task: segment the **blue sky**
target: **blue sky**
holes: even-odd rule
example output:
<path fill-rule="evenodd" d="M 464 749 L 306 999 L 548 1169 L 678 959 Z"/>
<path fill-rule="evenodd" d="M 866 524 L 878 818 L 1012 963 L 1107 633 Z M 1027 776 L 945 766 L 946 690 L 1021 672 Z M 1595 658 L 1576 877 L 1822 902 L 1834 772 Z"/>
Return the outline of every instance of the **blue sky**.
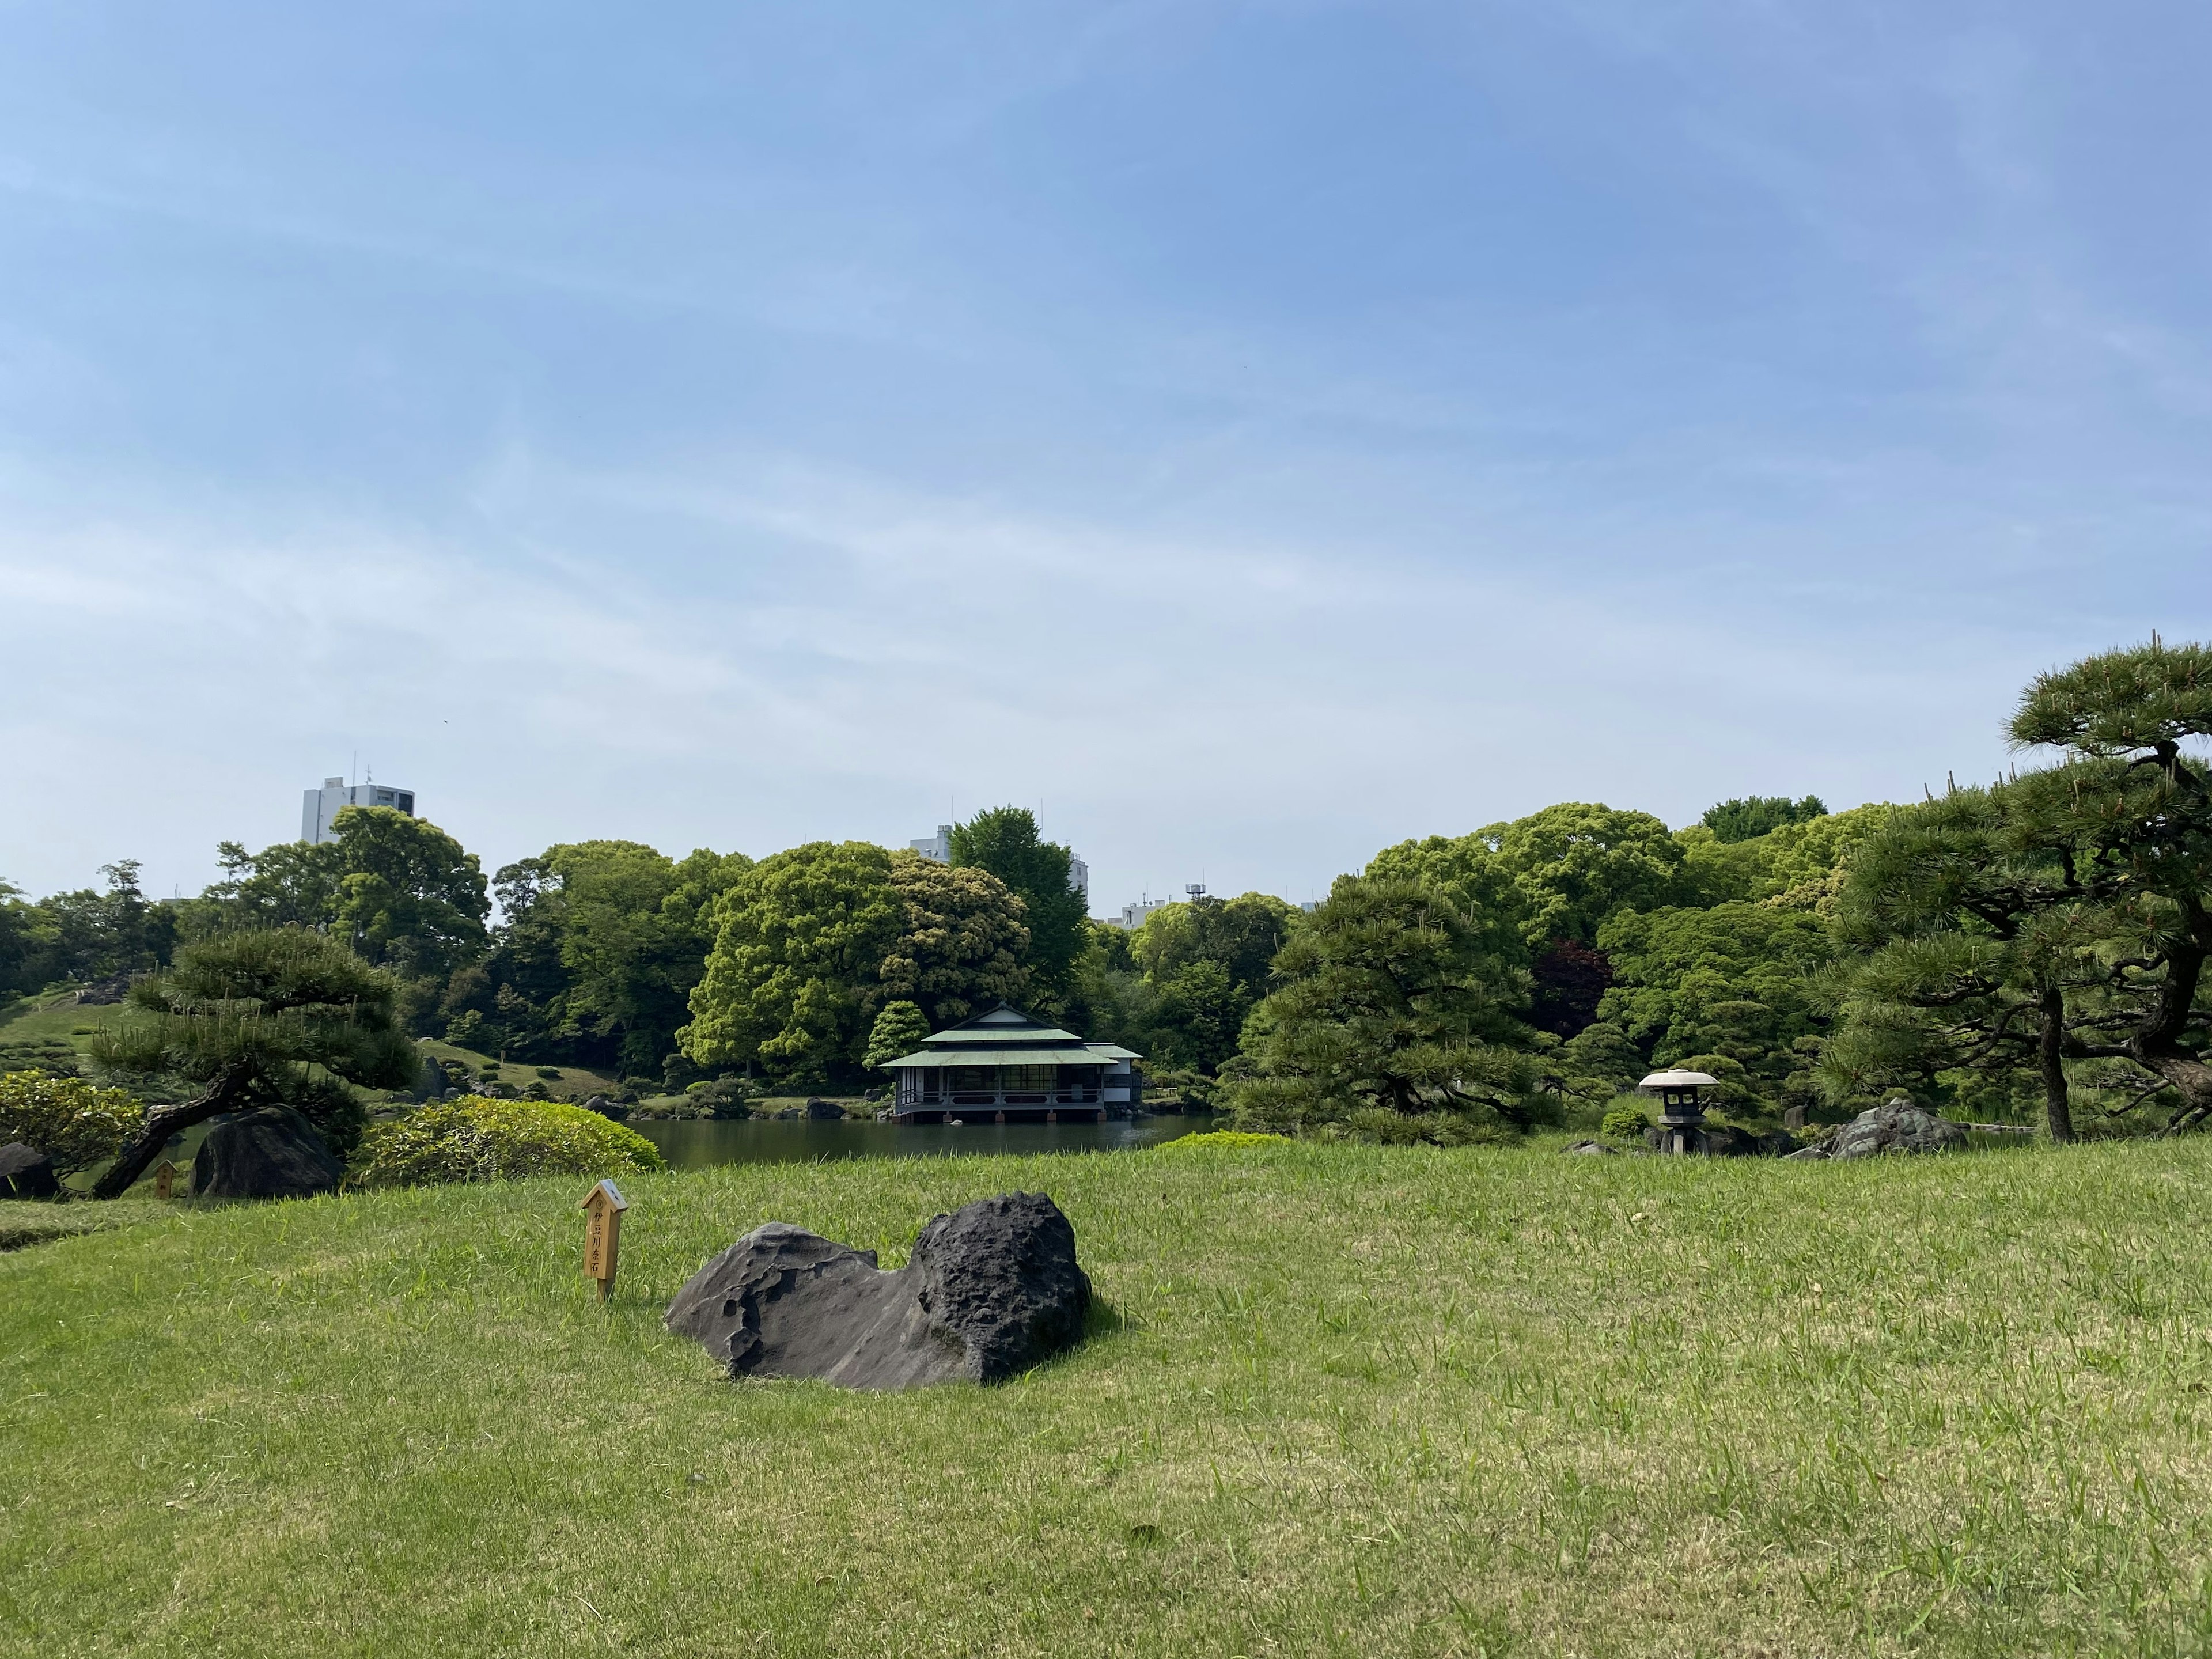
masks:
<path fill-rule="evenodd" d="M 1815 791 L 1838 806 L 1995 770 L 2001 719 L 2028 674 L 2115 642 L 2212 635 L 2212 10 L 2192 5 L 1694 3 L 582 6 L 0 5 L 0 874 L 44 892 L 135 855 L 159 892 L 211 879 L 215 842 L 289 839 L 301 789 L 361 758 L 495 866 L 557 841 L 608 836 L 762 854 L 817 836 L 901 841 L 989 804 L 1028 804 L 1091 862 L 1095 911 L 1195 880 L 1306 897 L 1388 842 L 1591 799 L 1689 821 L 1722 796 Z"/>

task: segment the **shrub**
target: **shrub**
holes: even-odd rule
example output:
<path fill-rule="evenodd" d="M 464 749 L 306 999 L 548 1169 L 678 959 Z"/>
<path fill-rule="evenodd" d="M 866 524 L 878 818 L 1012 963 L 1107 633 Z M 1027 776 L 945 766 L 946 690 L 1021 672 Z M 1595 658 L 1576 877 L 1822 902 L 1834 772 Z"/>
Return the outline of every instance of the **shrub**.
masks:
<path fill-rule="evenodd" d="M 1606 1139 L 1621 1140 L 1637 1140 L 1642 1139 L 1650 1122 L 1648 1111 L 1640 1105 L 1625 1104 L 1613 1108 L 1604 1114 L 1600 1125 L 1601 1133 Z"/>
<path fill-rule="evenodd" d="M 372 1126 L 364 1138 L 351 1185 L 404 1186 L 523 1178 L 543 1175 L 594 1175 L 660 1170 L 664 1162 L 653 1145 L 634 1131 L 580 1106 L 471 1096 L 422 1108 L 393 1122 Z"/>
<path fill-rule="evenodd" d="M 1170 1150 L 1237 1149 L 1291 1144 L 1290 1137 L 1269 1133 L 1238 1131 L 1215 1131 L 1184 1136 L 1159 1143 L 1151 1150 L 1157 1152 Z"/>
<path fill-rule="evenodd" d="M 35 1069 L 0 1073 L 0 1144 L 21 1142 L 47 1154 L 59 1174 L 82 1169 L 116 1157 L 127 1137 L 141 1128 L 144 1115 L 143 1102 L 124 1090 L 100 1088 L 79 1078 L 54 1075 Z"/>
<path fill-rule="evenodd" d="M 562 1074 L 559 1067 L 550 1066 L 539 1066 L 535 1068 L 536 1074 L 538 1078 L 549 1080 L 558 1080 Z"/>

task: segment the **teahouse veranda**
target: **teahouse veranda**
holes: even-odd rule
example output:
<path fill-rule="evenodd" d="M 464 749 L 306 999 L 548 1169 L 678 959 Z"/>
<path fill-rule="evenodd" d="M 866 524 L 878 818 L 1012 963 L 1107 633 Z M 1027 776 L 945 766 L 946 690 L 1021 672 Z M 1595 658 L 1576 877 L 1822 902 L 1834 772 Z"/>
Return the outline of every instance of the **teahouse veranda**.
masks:
<path fill-rule="evenodd" d="M 919 1050 L 887 1064 L 898 1079 L 893 1121 L 902 1123 L 941 1123 L 956 1120 L 998 1122 L 1100 1121 L 1113 1107 L 1126 1111 L 1138 1104 L 1139 1079 L 1132 1063 L 1141 1057 L 1114 1042 L 1089 1042 L 1002 1002 L 997 1008 L 929 1036 Z"/>

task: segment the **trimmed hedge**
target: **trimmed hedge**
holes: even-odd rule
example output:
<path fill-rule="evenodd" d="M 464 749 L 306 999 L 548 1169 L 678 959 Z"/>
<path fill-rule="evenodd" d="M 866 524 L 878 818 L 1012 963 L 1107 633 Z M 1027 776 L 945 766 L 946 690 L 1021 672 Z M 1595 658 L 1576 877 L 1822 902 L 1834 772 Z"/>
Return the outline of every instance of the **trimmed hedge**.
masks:
<path fill-rule="evenodd" d="M 515 1179 L 544 1175 L 605 1175 L 625 1171 L 655 1171 L 665 1167 L 656 1148 L 635 1132 L 584 1108 L 551 1102 L 465 1096 L 453 1101 L 428 1104 L 394 1121 L 373 1125 L 363 1138 L 349 1184 L 359 1187 L 388 1187 Z"/>

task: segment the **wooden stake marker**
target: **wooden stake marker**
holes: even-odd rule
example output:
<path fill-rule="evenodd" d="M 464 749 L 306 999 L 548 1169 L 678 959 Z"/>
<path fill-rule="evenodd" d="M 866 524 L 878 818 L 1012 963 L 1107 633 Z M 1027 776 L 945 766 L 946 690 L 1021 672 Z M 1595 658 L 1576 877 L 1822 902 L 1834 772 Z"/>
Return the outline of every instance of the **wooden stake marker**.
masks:
<path fill-rule="evenodd" d="M 173 1195 L 177 1167 L 173 1161 L 164 1159 L 155 1170 L 155 1194 L 157 1200 L 167 1201 Z"/>
<path fill-rule="evenodd" d="M 598 1282 L 599 1300 L 607 1300 L 617 1276 L 621 1218 L 629 1206 L 611 1181 L 603 1179 L 598 1182 L 580 1206 L 587 1213 L 583 1273 Z"/>

